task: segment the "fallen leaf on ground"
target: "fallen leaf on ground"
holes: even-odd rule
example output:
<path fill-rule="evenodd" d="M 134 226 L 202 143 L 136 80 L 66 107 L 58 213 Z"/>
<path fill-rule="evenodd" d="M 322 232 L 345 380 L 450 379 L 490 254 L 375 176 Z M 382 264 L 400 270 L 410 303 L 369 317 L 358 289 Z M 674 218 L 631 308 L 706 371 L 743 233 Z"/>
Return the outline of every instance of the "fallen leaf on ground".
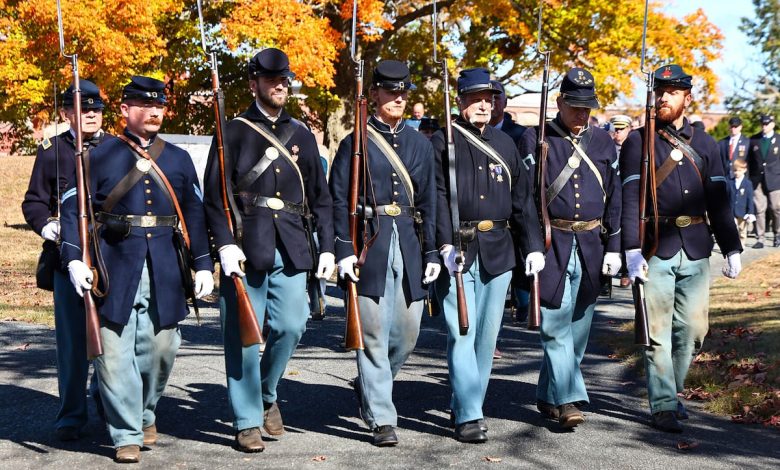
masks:
<path fill-rule="evenodd" d="M 322 455 L 319 455 L 312 458 L 312 460 L 316 462 L 321 462 L 326 460 L 326 456 Z"/>
<path fill-rule="evenodd" d="M 25 343 L 21 345 L 16 347 L 15 350 L 26 350 L 29 348 L 30 344 L 31 343 Z"/>
<path fill-rule="evenodd" d="M 483 459 L 484 461 L 492 463 L 498 463 L 502 461 L 502 458 L 498 457 L 485 456 Z"/>
<path fill-rule="evenodd" d="M 694 449 L 699 446 L 699 445 L 698 441 L 691 439 L 689 440 L 681 440 L 677 442 L 677 449 L 682 450 L 686 451 Z"/>

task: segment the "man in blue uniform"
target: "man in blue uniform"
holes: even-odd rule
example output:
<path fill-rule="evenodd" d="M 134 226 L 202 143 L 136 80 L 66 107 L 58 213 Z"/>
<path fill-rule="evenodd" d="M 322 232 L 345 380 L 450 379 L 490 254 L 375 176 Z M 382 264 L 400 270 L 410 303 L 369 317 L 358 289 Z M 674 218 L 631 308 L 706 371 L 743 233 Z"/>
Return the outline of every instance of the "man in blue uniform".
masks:
<path fill-rule="evenodd" d="M 203 207 L 196 171 L 188 153 L 158 138 L 166 101 L 163 82 L 147 77 L 135 76 L 124 88 L 120 109 L 127 123 L 123 136 L 109 139 L 89 154 L 89 181 L 96 221 L 102 225 L 98 239 L 110 282 L 110 292 L 98 303 L 101 325 L 100 332 L 104 353 L 94 361 L 100 380 L 99 385 L 109 431 L 115 448 L 117 462 L 139 462 L 141 445 L 153 445 L 157 439 L 155 408 L 167 382 L 181 340 L 178 324 L 189 312 L 185 299 L 182 273 L 174 268 L 178 263 L 174 231 L 179 224 L 187 224 L 195 274 L 195 294 L 199 298 L 209 294 L 213 288 L 212 263 L 209 256 Z M 62 199 L 62 259 L 79 296 L 91 288 L 92 272 L 83 262 L 79 240 L 76 190 L 72 185 Z M 184 220 L 180 221 L 175 207 L 178 200 Z M 156 162 L 159 171 L 149 162 L 144 153 Z M 175 194 L 170 193 L 165 184 L 167 178 Z"/>
<path fill-rule="evenodd" d="M 437 207 L 437 245 L 448 273 L 439 277 L 436 285 L 438 296 L 442 301 L 448 333 L 448 361 L 450 381 L 452 388 L 451 407 L 456 439 L 462 442 L 478 443 L 487 441 L 487 429 L 482 409 L 491 371 L 496 341 L 503 314 L 505 298 L 516 262 L 515 251 L 510 227 L 516 230 L 523 253 L 527 253 L 525 273 L 530 276 L 544 267 L 543 246 L 528 173 L 520 158 L 517 147 L 509 136 L 489 125 L 494 96 L 499 92 L 490 82 L 489 72 L 481 67 L 462 71 L 458 79 L 458 106 L 461 112 L 453 124 L 455 148 L 454 167 L 450 164 L 445 129 L 432 137 L 436 161 Z M 459 332 L 456 284 L 453 274 L 457 271 L 463 273 L 464 290 L 468 309 L 469 329 L 465 336 Z M 453 246 L 453 220 L 451 211 L 458 210 L 462 247 Z M 457 207 L 450 206 L 450 179 L 456 179 Z M 456 264 L 456 251 L 465 251 L 465 263 Z"/>
<path fill-rule="evenodd" d="M 307 271 L 312 270 L 317 253 L 310 243 L 304 218 L 314 217 L 319 238 L 318 279 L 328 279 L 334 270 L 332 204 L 314 136 L 304 124 L 292 118 L 285 110 L 292 73 L 287 55 L 279 49 L 269 48 L 256 54 L 249 62 L 249 85 L 255 99 L 241 115 L 227 124 L 225 131 L 225 170 L 235 227 L 240 236 L 231 233 L 223 208 L 220 171 L 215 142 L 211 149 L 205 175 L 205 201 L 208 224 L 221 263 L 220 302 L 228 391 L 233 414 L 237 449 L 246 452 L 261 452 L 264 448 L 260 427 L 273 436 L 285 433 L 282 418 L 277 402 L 277 388 L 286 366 L 306 328 L 309 311 L 306 283 Z M 235 284 L 229 280 L 234 273 L 242 277 L 259 322 L 262 326 L 267 311 L 270 330 L 262 357 L 258 364 L 259 345 L 242 346 L 238 322 Z"/>
<path fill-rule="evenodd" d="M 677 393 L 682 392 L 690 363 L 701 346 L 708 329 L 708 315 L 710 272 L 709 258 L 713 245 L 711 231 L 726 259 L 722 274 L 733 279 L 741 269 L 740 253 L 742 249 L 734 220 L 726 187 L 727 183 L 716 142 L 705 132 L 694 129 L 683 114 L 692 101 L 690 76 L 675 64 L 661 67 L 654 74 L 656 117 L 654 141 L 655 149 L 654 160 L 658 214 L 653 213 L 652 193 L 648 191 L 646 213 L 650 216 L 644 245 L 640 247 L 639 224 L 640 171 L 644 128 L 631 133 L 621 150 L 620 163 L 623 186 L 622 238 L 630 280 L 635 283 L 637 278 L 644 280 L 651 346 L 644 353 L 652 424 L 664 432 L 682 432 L 678 419 L 687 419 L 684 406 L 678 400 Z"/>
<path fill-rule="evenodd" d="M 614 276 L 620 270 L 620 224 L 621 202 L 620 184 L 614 163 L 616 158 L 614 141 L 606 131 L 589 123 L 590 111 L 599 107 L 595 91 L 595 82 L 590 72 L 580 68 L 573 68 L 564 76 L 557 101 L 558 115 L 546 125 L 546 140 L 549 146 L 544 186 L 551 229 L 551 247 L 546 256 L 545 268 L 540 275 L 542 310 L 540 337 L 544 351 L 537 389 L 537 407 L 542 414 L 558 421 L 563 428 L 572 428 L 585 421 L 579 406 L 589 401 L 580 366 L 587 344 L 596 301 L 601 289 L 601 275 Z M 535 149 L 538 127 L 524 133 L 521 154 L 532 155 Z"/>
<path fill-rule="evenodd" d="M 780 247 L 780 194 L 780 139 L 774 131 L 775 123 L 774 117 L 770 115 L 761 115 L 762 131 L 751 138 L 748 158 L 749 176 L 754 188 L 754 199 L 756 214 L 756 227 L 757 241 L 752 247 L 758 249 L 763 248 L 765 243 L 766 215 L 767 210 L 772 210 L 774 238 L 773 247 Z"/>
<path fill-rule="evenodd" d="M 69 441 L 78 439 L 81 428 L 87 423 L 87 396 L 85 392 L 89 365 L 86 353 L 86 335 L 85 315 L 83 303 L 70 284 L 66 273 L 59 268 L 54 271 L 53 283 L 58 385 L 60 405 L 55 424 L 57 436 L 60 440 Z M 59 263 L 58 248 L 60 227 L 59 199 L 67 188 L 75 169 L 75 126 L 73 85 L 63 93 L 61 117 L 70 123 L 70 129 L 51 139 L 45 139 L 38 148 L 36 159 L 22 206 L 24 217 L 30 227 L 44 239 L 44 250 L 54 252 Z M 84 149 L 95 147 L 107 137 L 101 128 L 103 104 L 98 86 L 87 80 L 80 80 L 82 114 L 81 121 Z"/>
<path fill-rule="evenodd" d="M 409 90 L 414 88 L 409 79 L 409 69 L 403 62 L 387 60 L 378 63 L 373 73 L 369 95 L 375 114 L 369 118 L 367 126 L 368 152 L 367 158 L 373 186 L 368 192 L 368 200 L 359 202 L 368 212 L 370 227 L 377 234 L 357 277 L 354 266 L 357 262 L 349 229 L 348 197 L 353 136 L 348 136 L 341 142 L 333 163 L 330 181 L 334 204 L 336 247 L 340 277 L 357 282 L 358 298 L 365 349 L 357 352 L 358 376 L 354 382 L 360 405 L 361 416 L 372 431 L 374 446 L 395 446 L 399 441 L 394 429 L 399 418 L 392 400 L 393 380 L 413 350 L 417 340 L 427 287 L 440 273 L 440 265 L 434 243 L 435 227 L 435 197 L 433 151 L 429 140 L 405 124 L 403 117 Z"/>
<path fill-rule="evenodd" d="M 746 161 L 748 156 L 748 151 L 750 147 L 750 142 L 749 138 L 741 133 L 743 126 L 742 120 L 739 117 L 735 116 L 730 118 L 728 122 L 730 131 L 730 135 L 718 142 L 719 148 L 724 170 L 724 174 L 733 176 L 731 165 L 736 160 L 741 160 Z"/>

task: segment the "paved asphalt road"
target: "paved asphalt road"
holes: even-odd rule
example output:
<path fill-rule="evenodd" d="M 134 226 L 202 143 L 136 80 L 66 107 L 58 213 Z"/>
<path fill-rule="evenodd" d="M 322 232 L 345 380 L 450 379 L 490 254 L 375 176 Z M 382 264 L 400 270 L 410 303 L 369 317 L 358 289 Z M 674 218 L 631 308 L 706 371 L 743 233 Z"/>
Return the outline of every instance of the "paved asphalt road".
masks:
<path fill-rule="evenodd" d="M 534 391 L 541 354 L 537 335 L 508 320 L 502 332 L 503 359 L 496 361 L 485 408 L 490 440 L 482 445 L 463 445 L 453 439 L 448 416 L 448 390 L 443 319 L 424 317 L 417 350 L 400 374 L 393 391 L 399 414 L 399 447 L 381 449 L 372 447 L 368 430 L 357 417 L 356 401 L 347 381 L 357 374 L 353 353 L 340 351 L 339 344 L 343 326 L 343 311 L 334 288 L 325 320 L 311 322 L 279 388 L 280 404 L 287 431 L 284 436 L 268 440 L 263 454 L 244 454 L 234 450 L 230 413 L 227 401 L 218 314 L 214 308 L 203 309 L 203 324 L 197 327 L 192 319 L 182 323 L 183 342 L 168 388 L 158 407 L 159 444 L 141 453 L 143 468 L 274 468 L 359 469 L 475 467 L 508 468 L 630 468 L 642 469 L 743 468 L 780 468 L 780 436 L 775 430 L 738 424 L 699 411 L 699 404 L 690 403 L 691 415 L 683 435 L 667 435 L 649 427 L 643 379 L 634 378 L 619 362 L 608 357 L 609 351 L 592 341 L 583 366 L 592 402 L 586 412 L 587 422 L 572 432 L 562 432 L 556 423 L 542 419 L 535 409 Z M 0 467 L 5 468 L 104 468 L 114 466 L 109 439 L 90 402 L 90 420 L 85 437 L 76 443 L 59 443 L 53 436 L 52 421 L 58 407 L 53 331 L 48 328 L 13 322 L 0 322 Z M 614 298 L 600 303 L 594 323 L 594 335 L 617 335 L 620 323 L 632 318 L 629 290 L 614 288 Z M 695 441 L 699 446 L 687 451 L 677 450 L 679 440 Z M 773 250 L 747 250 L 745 262 Z M 713 262 L 713 272 L 719 272 L 723 258 Z"/>

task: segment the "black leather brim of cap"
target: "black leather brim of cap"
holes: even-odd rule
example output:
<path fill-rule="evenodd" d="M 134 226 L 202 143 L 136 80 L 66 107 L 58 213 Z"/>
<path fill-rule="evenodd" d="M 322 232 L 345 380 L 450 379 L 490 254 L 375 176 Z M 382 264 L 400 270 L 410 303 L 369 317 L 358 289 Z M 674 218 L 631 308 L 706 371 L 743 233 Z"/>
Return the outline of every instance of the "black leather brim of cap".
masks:
<path fill-rule="evenodd" d="M 479 85 L 474 85 L 463 89 L 458 91 L 458 95 L 462 95 L 484 91 L 489 91 L 495 95 L 499 95 L 503 93 L 499 90 L 488 85 L 481 84 Z"/>
<path fill-rule="evenodd" d="M 254 77 L 286 77 L 290 79 L 294 79 L 296 75 L 292 71 L 274 72 L 269 72 L 262 71 L 254 73 Z"/>
<path fill-rule="evenodd" d="M 564 96 L 563 101 L 568 105 L 572 107 L 588 108 L 593 109 L 597 109 L 601 107 L 598 101 L 595 97 L 582 99 L 583 98 L 575 98 L 568 96 Z"/>

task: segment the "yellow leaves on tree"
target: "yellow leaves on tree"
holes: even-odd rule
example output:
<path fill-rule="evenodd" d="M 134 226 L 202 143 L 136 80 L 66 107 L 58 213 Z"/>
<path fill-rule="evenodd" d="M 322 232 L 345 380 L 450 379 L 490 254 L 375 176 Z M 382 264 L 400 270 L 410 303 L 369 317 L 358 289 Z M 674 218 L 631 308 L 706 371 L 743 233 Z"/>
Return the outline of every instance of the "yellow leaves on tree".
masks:
<path fill-rule="evenodd" d="M 383 31 L 393 29 L 393 24 L 384 16 L 385 2 L 374 0 L 357 0 L 358 21 L 360 26 L 357 31 L 360 35 L 360 40 L 367 42 L 371 42 L 379 40 Z M 351 20 L 353 12 L 353 0 L 343 0 L 341 3 L 341 17 L 345 20 Z M 410 7 L 409 2 L 396 2 L 396 6 L 402 10 Z M 397 11 L 396 14 L 402 14 L 404 11 Z"/>
<path fill-rule="evenodd" d="M 334 62 L 337 56 L 339 48 L 343 46 L 339 33 L 332 28 L 328 19 L 316 16 L 310 5 L 292 0 L 245 0 L 238 3 L 231 12 L 229 17 L 222 20 L 223 33 L 229 48 L 234 51 L 242 52 L 251 56 L 258 49 L 266 47 L 276 47 L 285 51 L 289 57 L 291 69 L 306 86 L 319 86 L 330 87 L 334 85 L 333 76 L 335 72 Z"/>

